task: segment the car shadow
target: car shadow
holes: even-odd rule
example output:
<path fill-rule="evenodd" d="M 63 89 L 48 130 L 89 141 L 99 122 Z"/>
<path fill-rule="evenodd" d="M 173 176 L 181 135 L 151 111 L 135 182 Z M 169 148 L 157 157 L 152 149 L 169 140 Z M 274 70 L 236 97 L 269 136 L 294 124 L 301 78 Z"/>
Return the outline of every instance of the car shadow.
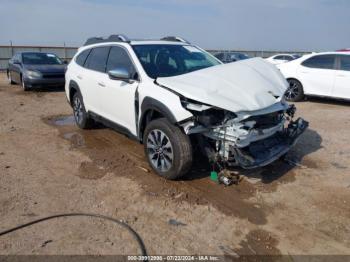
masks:
<path fill-rule="evenodd" d="M 230 170 L 235 171 L 248 178 L 255 178 L 260 179 L 261 182 L 267 184 L 279 179 L 289 172 L 293 169 L 298 167 L 298 166 L 306 168 L 310 167 L 315 168 L 316 164 L 311 162 L 310 160 L 305 163 L 303 161 L 304 157 L 322 148 L 322 137 L 315 130 L 307 129 L 300 137 L 297 143 L 288 153 L 285 158 L 277 160 L 269 165 L 259 168 L 248 170 L 237 167 L 233 168 L 227 168 Z M 205 157 L 199 154 L 194 154 L 194 160 L 192 169 L 183 179 L 184 181 L 189 180 L 195 180 L 209 177 L 212 170 L 212 168 Z"/>
<path fill-rule="evenodd" d="M 310 96 L 312 97 L 307 97 L 305 101 L 304 99 L 304 102 L 310 102 L 322 104 L 337 105 L 346 106 L 350 106 L 350 100 L 340 99 L 333 98 L 321 97 L 316 97 Z"/>
<path fill-rule="evenodd" d="M 43 93 L 58 92 L 64 92 L 65 90 L 64 86 L 39 86 L 41 87 L 36 87 L 30 90 L 30 91 L 39 93 Z"/>

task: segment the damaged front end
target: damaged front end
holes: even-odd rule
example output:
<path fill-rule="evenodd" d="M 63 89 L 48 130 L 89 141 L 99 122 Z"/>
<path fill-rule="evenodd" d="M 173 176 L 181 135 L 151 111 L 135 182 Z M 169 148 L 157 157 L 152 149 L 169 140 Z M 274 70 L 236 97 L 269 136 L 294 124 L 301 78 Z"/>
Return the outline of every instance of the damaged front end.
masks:
<path fill-rule="evenodd" d="M 235 113 L 209 106 L 197 103 L 187 99 L 182 99 L 183 106 L 189 110 L 194 115 L 193 119 L 181 124 L 187 134 L 195 136 L 202 151 L 209 159 L 210 163 L 220 163 L 226 166 L 239 166 L 243 168 L 248 169 L 264 166 L 269 164 L 286 154 L 295 143 L 298 137 L 305 131 L 308 126 L 308 122 L 300 118 L 293 120 L 295 109 L 295 105 L 289 105 L 283 101 L 278 102 L 267 108 L 251 112 L 241 112 Z"/>

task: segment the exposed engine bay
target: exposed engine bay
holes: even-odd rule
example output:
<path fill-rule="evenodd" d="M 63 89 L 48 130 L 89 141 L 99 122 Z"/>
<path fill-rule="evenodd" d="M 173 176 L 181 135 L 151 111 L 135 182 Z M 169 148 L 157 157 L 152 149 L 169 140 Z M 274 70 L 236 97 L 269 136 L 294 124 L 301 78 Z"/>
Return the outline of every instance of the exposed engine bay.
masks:
<path fill-rule="evenodd" d="M 182 103 L 195 117 L 182 125 L 186 133 L 190 135 L 194 135 L 202 152 L 206 155 L 211 163 L 221 163 L 225 166 L 239 166 L 246 169 L 250 169 L 267 165 L 286 154 L 295 143 L 297 139 L 305 130 L 308 126 L 308 122 L 300 118 L 293 120 L 296 109 L 294 105 L 289 105 L 284 102 L 279 102 L 268 108 L 252 112 L 243 112 L 235 113 L 205 105 L 196 104 L 188 100 L 183 100 Z"/>

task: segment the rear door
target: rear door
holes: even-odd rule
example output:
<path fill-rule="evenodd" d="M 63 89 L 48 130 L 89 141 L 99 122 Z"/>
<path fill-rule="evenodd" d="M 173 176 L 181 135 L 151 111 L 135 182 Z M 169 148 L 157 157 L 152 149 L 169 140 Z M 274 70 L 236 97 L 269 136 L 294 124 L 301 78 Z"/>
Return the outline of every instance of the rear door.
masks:
<path fill-rule="evenodd" d="M 139 82 L 137 81 L 138 75 L 134 65 L 126 49 L 120 46 L 112 46 L 109 55 L 106 68 L 106 74 L 103 75 L 103 80 L 101 79 L 102 86 L 99 86 L 100 105 L 103 116 L 113 122 L 127 129 L 135 135 L 137 134 L 136 129 L 135 106 L 135 95 Z M 113 70 L 118 68 L 125 68 L 130 74 L 131 78 L 136 81 L 123 81 L 109 78 L 108 71 Z"/>
<path fill-rule="evenodd" d="M 337 58 L 337 68 L 338 70 L 336 72 L 334 90 L 333 88 L 332 96 L 342 98 L 350 99 L 350 55 L 338 55 Z"/>
<path fill-rule="evenodd" d="M 335 55 L 331 54 L 327 55 L 316 55 L 302 62 L 298 70 L 298 76 L 302 83 L 304 90 L 304 94 L 311 94 L 323 96 L 331 96 L 335 80 L 335 76 L 336 72 L 335 67 Z"/>
<path fill-rule="evenodd" d="M 103 87 L 103 80 L 106 74 L 106 65 L 109 52 L 111 46 L 102 46 L 93 48 L 88 56 L 84 65 L 84 69 L 81 73 L 81 80 L 83 89 L 82 94 L 83 92 L 84 103 L 88 110 L 100 115 L 103 116 L 103 112 L 101 106 L 101 92 Z"/>

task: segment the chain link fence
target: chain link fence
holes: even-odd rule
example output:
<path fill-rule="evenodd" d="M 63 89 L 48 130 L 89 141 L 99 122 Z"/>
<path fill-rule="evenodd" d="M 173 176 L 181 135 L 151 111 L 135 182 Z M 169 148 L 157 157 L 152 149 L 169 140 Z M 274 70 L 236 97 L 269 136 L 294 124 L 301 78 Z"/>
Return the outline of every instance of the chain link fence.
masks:
<path fill-rule="evenodd" d="M 11 57 L 18 52 L 26 51 L 54 53 L 59 57 L 64 60 L 69 61 L 72 59 L 78 48 L 77 47 L 55 46 L 14 46 L 11 45 L 7 46 L 0 46 L 0 70 L 6 70 L 8 66 L 8 62 Z M 265 58 L 276 54 L 283 53 L 288 53 L 299 54 L 303 55 L 309 52 L 279 51 L 262 51 L 240 50 L 206 50 L 214 55 L 223 52 L 235 52 L 244 53 L 251 57 L 261 57 Z"/>

